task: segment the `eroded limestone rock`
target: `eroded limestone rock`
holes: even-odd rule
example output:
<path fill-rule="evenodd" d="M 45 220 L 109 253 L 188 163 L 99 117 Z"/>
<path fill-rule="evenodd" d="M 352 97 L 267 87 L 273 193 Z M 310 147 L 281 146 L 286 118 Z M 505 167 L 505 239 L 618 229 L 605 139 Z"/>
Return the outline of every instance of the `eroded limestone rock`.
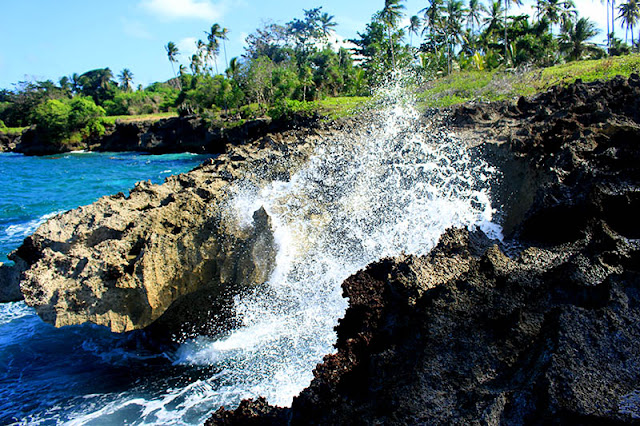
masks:
<path fill-rule="evenodd" d="M 194 294 L 200 295 L 190 299 L 189 311 L 202 313 L 199 323 L 206 326 L 239 289 L 265 282 L 274 266 L 275 250 L 269 217 L 263 209 L 256 210 L 251 224 L 241 224 L 229 211 L 227 204 L 232 196 L 229 184 L 241 178 L 258 186 L 277 177 L 285 179 L 299 167 L 312 152 L 315 141 L 320 137 L 315 129 L 266 136 L 253 143 L 236 147 L 186 174 L 169 177 L 162 186 L 141 181 L 126 197 L 123 193 L 102 198 L 93 204 L 75 209 L 50 219 L 22 244 L 11 256 L 23 265 L 21 288 L 27 304 L 34 307 L 45 321 L 60 326 L 91 322 L 109 327 L 115 332 L 124 332 L 147 327 L 161 317 L 173 319 L 165 324 L 175 333 L 177 323 L 196 325 L 167 311 L 184 311 L 184 297 Z"/>

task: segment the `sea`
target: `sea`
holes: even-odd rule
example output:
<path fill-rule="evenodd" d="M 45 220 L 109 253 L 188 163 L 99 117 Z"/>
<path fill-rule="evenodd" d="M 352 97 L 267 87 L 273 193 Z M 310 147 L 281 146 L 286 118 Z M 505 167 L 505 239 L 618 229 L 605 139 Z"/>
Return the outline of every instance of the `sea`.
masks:
<path fill-rule="evenodd" d="M 424 255 L 432 249 L 444 231 L 451 226 L 483 229 L 491 238 L 501 238 L 501 228 L 496 219 L 499 208 L 491 202 L 491 187 L 500 177 L 498 172 L 469 150 L 466 143 L 444 129 L 431 127 L 400 90 L 390 89 L 376 100 L 376 113 L 366 116 L 358 131 L 337 133 L 318 143 L 314 154 L 304 166 L 286 181 L 240 179 L 232 184 L 226 206 L 228 217 L 249 228 L 254 212 L 262 208 L 270 217 L 277 252 L 275 266 L 268 281 L 254 291 L 247 291 L 233 298 L 237 329 L 215 339 L 205 336 L 187 339 L 169 348 L 155 346 L 142 331 L 119 335 L 96 325 L 69 326 L 58 329 L 42 322 L 23 302 L 0 304 L 0 424 L 75 425 L 153 424 L 160 425 L 200 425 L 219 407 L 234 408 L 243 398 L 265 397 L 272 405 L 287 406 L 312 380 L 314 367 L 335 350 L 335 327 L 349 304 L 342 296 L 341 282 L 370 263 L 385 257 L 407 254 Z M 158 183 L 171 174 L 185 172 L 205 158 L 187 154 L 158 156 L 126 153 L 77 153 L 46 157 L 26 157 L 14 154 L 0 154 L 1 183 L 0 203 L 0 262 L 45 220 L 58 213 L 91 202 L 104 195 L 127 191 L 140 179 Z"/>

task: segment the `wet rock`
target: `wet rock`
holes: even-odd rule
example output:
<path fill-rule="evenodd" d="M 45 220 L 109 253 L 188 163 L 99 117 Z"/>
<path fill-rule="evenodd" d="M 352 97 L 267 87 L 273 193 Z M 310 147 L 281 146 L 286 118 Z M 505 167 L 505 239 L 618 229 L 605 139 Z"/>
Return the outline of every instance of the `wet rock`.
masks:
<path fill-rule="evenodd" d="M 337 351 L 315 369 L 313 382 L 286 408 L 268 407 L 263 400 L 243 402 L 239 411 L 217 411 L 208 424 L 242 424 L 245 419 L 276 424 L 631 424 L 640 420 L 640 278 L 639 207 L 640 170 L 638 138 L 640 127 L 640 76 L 617 78 L 609 82 L 579 83 L 507 104 L 480 104 L 454 109 L 449 123 L 503 173 L 504 180 L 496 184 L 494 197 L 502 204 L 509 237 L 504 243 L 491 242 L 481 231 L 449 230 L 430 254 L 421 257 L 407 256 L 375 262 L 342 283 L 350 306 L 337 327 Z"/>
<path fill-rule="evenodd" d="M 0 262 L 0 303 L 13 302 L 24 300 L 19 286 L 20 276 L 20 267 L 13 265 L 7 265 Z"/>

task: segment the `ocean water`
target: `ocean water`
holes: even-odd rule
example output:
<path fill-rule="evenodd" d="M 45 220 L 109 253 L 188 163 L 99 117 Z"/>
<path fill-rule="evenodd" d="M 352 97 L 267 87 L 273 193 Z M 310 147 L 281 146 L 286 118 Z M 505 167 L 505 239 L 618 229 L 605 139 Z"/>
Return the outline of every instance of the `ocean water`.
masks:
<path fill-rule="evenodd" d="M 428 126 L 400 88 L 393 88 L 379 95 L 377 110 L 359 131 L 322 140 L 308 163 L 288 181 L 274 181 L 260 186 L 249 179 L 235 181 L 226 210 L 227 219 L 242 227 L 251 227 L 253 213 L 261 207 L 269 214 L 277 247 L 276 266 L 268 281 L 253 292 L 234 299 L 234 308 L 240 327 L 215 340 L 204 336 L 188 340 L 175 349 L 158 349 L 141 332 L 120 336 L 93 325 L 56 329 L 43 323 L 23 303 L 0 305 L 0 423 L 96 425 L 127 424 L 200 424 L 220 406 L 232 407 L 245 398 L 264 396 L 270 403 L 285 406 L 311 381 L 313 368 L 334 350 L 335 326 L 347 307 L 340 287 L 345 278 L 377 259 L 403 254 L 427 254 L 448 227 L 479 227 L 495 238 L 500 238 L 501 228 L 495 222 L 490 187 L 499 176 L 494 169 L 472 154 L 463 142 L 445 130 Z M 124 187 L 110 187 L 113 176 L 124 176 L 124 171 L 112 172 L 111 167 L 140 162 L 156 166 L 140 179 L 160 179 L 179 167 L 162 163 L 167 157 L 150 158 L 144 156 L 77 154 L 57 159 L 30 159 L 14 156 L 0 156 L 1 165 L 11 164 L 11 174 L 20 175 L 27 165 L 19 166 L 19 161 L 32 162 L 27 178 L 33 185 L 18 196 L 7 195 L 2 202 L 2 248 L 12 249 L 46 216 L 132 186 L 133 181 L 123 183 Z M 65 166 L 53 167 L 64 158 L 94 174 L 74 187 L 64 177 L 78 175 Z M 95 194 L 84 193 L 88 187 L 96 187 Z"/>
<path fill-rule="evenodd" d="M 154 386 L 163 390 L 175 384 L 158 379 L 158 371 L 179 371 L 175 374 L 167 372 L 164 377 L 188 376 L 194 373 L 172 363 L 165 354 L 149 346 L 142 334 L 118 336 L 97 325 L 57 329 L 42 322 L 31 308 L 20 302 L 0 305 L 0 424 L 55 424 L 72 420 L 74 407 L 80 407 L 86 413 L 103 406 L 120 393 L 138 388 L 152 394 Z M 128 191 L 137 181 L 144 180 L 160 183 L 169 175 L 188 171 L 205 160 L 208 156 L 187 154 L 147 155 L 135 153 L 80 153 L 31 158 L 20 154 L 0 153 L 0 179 L 3 189 L 0 193 L 0 262 L 6 262 L 8 253 L 13 250 L 44 221 L 57 213 L 93 202 L 102 196 Z M 93 424 L 111 424 L 107 416 Z"/>

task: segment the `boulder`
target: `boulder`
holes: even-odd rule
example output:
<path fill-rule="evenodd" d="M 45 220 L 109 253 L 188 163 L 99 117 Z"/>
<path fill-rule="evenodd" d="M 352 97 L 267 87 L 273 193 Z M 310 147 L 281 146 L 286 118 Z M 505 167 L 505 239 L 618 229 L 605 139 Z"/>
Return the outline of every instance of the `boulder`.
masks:
<path fill-rule="evenodd" d="M 285 179 L 307 159 L 322 131 L 309 129 L 266 136 L 254 142 L 231 148 L 228 152 L 206 162 L 189 173 L 168 177 L 162 186 L 140 181 L 129 195 L 119 194 L 102 198 L 93 204 L 58 215 L 39 227 L 10 257 L 21 266 L 22 280 L 20 286 L 27 304 L 34 307 L 42 319 L 58 327 L 89 322 L 106 326 L 118 333 L 154 326 L 166 333 L 177 335 L 193 332 L 217 333 L 219 324 L 224 324 L 231 299 L 239 290 L 265 282 L 274 266 L 275 248 L 269 217 L 263 208 L 257 209 L 248 224 L 242 223 L 227 206 L 231 198 L 230 183 L 240 178 L 257 187 L 277 177 Z"/>

